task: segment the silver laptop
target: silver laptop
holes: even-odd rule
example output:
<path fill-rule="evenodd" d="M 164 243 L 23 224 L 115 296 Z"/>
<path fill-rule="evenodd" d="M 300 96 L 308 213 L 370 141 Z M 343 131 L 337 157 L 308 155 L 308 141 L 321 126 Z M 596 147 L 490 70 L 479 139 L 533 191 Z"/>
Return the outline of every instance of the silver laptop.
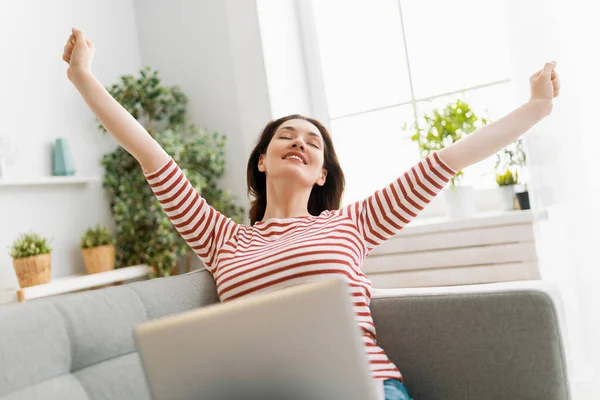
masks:
<path fill-rule="evenodd" d="M 206 307 L 138 325 L 133 331 L 151 394 L 155 400 L 192 399 L 196 400 L 279 399 L 319 400 L 342 399 L 370 400 L 381 398 L 382 391 L 371 377 L 347 286 L 340 278 L 313 283 L 305 284 Z"/>

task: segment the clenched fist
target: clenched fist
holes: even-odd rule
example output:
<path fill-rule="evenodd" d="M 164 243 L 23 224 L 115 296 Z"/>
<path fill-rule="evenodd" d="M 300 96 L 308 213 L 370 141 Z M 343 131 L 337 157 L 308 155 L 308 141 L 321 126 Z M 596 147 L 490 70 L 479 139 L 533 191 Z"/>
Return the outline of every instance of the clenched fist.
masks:
<path fill-rule="evenodd" d="M 84 74 L 91 74 L 91 66 L 95 50 L 93 45 L 85 36 L 82 31 L 72 28 L 72 33 L 68 39 L 64 47 L 64 51 L 62 56 L 63 60 L 69 64 L 67 71 L 68 78 L 72 81 L 76 76 Z"/>
<path fill-rule="evenodd" d="M 547 62 L 542 69 L 534 73 L 530 78 L 531 99 L 544 104 L 546 108 L 550 111 L 552 110 L 553 99 L 557 97 L 560 93 L 560 83 L 558 75 L 555 68 L 557 64 L 554 62 Z"/>

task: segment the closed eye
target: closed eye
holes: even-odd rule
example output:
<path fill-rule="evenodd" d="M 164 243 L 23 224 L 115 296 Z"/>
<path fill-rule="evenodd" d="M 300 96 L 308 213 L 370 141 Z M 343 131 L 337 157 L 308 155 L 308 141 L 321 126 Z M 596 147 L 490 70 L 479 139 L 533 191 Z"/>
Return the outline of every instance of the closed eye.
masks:
<path fill-rule="evenodd" d="M 293 138 L 284 136 L 281 136 L 278 138 L 282 139 L 293 140 Z M 314 148 L 319 149 L 319 146 L 316 144 L 312 143 L 308 144 L 314 147 Z"/>

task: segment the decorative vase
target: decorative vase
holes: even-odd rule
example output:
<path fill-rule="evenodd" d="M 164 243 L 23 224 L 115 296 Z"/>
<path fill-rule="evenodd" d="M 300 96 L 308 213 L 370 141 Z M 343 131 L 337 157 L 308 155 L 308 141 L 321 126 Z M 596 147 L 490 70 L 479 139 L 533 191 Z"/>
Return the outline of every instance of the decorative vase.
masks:
<path fill-rule="evenodd" d="M 459 218 L 466 218 L 474 216 L 476 212 L 475 201 L 475 191 L 473 187 L 469 186 L 460 186 L 462 187 L 451 188 L 451 187 L 445 190 L 444 196 L 446 212 L 447 216 L 454 219 Z"/>
<path fill-rule="evenodd" d="M 18 280 L 20 288 L 23 288 L 48 283 L 51 281 L 51 254 L 44 254 L 33 256 L 13 259 L 13 264 Z"/>
<path fill-rule="evenodd" d="M 1 178 L 5 177 L 6 173 L 6 160 L 2 157 L 0 157 L 0 178 Z"/>
<path fill-rule="evenodd" d="M 82 249 L 82 252 L 85 266 L 88 274 L 92 274 L 100 272 L 104 272 L 115 269 L 115 256 L 116 254 L 114 245 L 104 245 Z"/>
<path fill-rule="evenodd" d="M 53 154 L 53 176 L 71 176 L 75 174 L 75 167 L 70 148 L 69 144 L 66 138 L 57 138 L 55 142 Z"/>
<path fill-rule="evenodd" d="M 514 185 L 507 185 L 498 187 L 497 191 L 502 211 L 509 211 L 515 209 L 515 190 Z"/>

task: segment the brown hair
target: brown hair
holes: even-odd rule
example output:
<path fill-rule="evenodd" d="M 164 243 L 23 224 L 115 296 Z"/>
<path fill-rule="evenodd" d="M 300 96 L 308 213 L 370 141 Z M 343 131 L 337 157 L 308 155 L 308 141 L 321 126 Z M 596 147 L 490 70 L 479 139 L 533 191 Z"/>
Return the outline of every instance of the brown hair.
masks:
<path fill-rule="evenodd" d="M 343 192 L 345 187 L 345 179 L 329 133 L 322 123 L 312 118 L 296 114 L 292 114 L 269 122 L 265 127 L 260 135 L 248 161 L 247 170 L 247 176 L 248 194 L 253 197 L 249 214 L 251 226 L 263 218 L 267 206 L 266 177 L 265 173 L 258 170 L 258 162 L 261 154 L 265 154 L 268 146 L 277 129 L 283 122 L 294 119 L 303 119 L 315 125 L 321 133 L 324 143 L 324 167 L 327 171 L 326 183 L 322 186 L 315 184 L 311 192 L 308 203 L 308 212 L 312 215 L 318 216 L 322 211 L 339 209 Z"/>

